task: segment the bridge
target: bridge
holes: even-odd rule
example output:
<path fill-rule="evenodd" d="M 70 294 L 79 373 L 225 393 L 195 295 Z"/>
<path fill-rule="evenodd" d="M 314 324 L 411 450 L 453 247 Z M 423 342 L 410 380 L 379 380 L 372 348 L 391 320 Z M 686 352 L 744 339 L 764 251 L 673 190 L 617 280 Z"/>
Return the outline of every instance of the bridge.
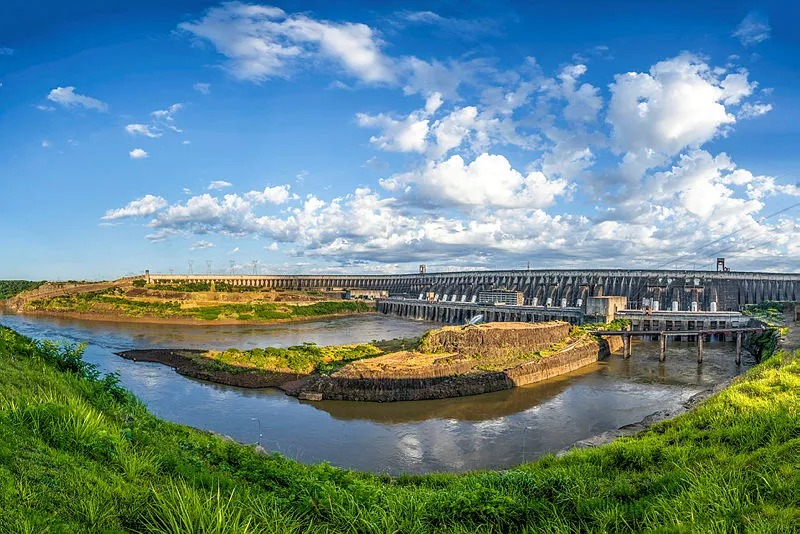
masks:
<path fill-rule="evenodd" d="M 567 307 L 577 306 L 591 296 L 616 295 L 627 297 L 629 307 L 640 308 L 647 306 L 669 309 L 676 303 L 679 310 L 690 310 L 695 302 L 699 310 L 735 311 L 748 304 L 758 304 L 765 301 L 800 301 L 800 274 L 716 271 L 590 269 L 586 270 L 509 270 L 424 273 L 389 275 L 246 275 L 144 274 L 149 283 L 209 282 L 276 289 L 342 289 L 353 288 L 385 290 L 393 297 L 415 297 L 421 293 L 431 292 L 441 295 L 457 296 L 456 300 L 469 300 L 482 291 L 504 289 L 522 292 L 527 305 L 565 302 Z"/>
<path fill-rule="evenodd" d="M 703 363 L 704 341 L 714 335 L 723 336 L 734 333 L 736 342 L 736 364 L 741 365 L 742 343 L 742 334 L 761 332 L 765 330 L 765 326 L 751 326 L 753 327 L 701 330 L 655 331 L 642 330 L 636 331 L 629 330 L 611 331 L 591 331 L 593 335 L 600 337 L 607 336 L 620 336 L 623 341 L 623 357 L 628 358 L 632 355 L 632 337 L 639 337 L 650 339 L 658 337 L 659 343 L 659 361 L 665 361 L 666 355 L 667 341 L 668 337 L 687 338 L 695 337 L 697 342 L 697 363 Z"/>

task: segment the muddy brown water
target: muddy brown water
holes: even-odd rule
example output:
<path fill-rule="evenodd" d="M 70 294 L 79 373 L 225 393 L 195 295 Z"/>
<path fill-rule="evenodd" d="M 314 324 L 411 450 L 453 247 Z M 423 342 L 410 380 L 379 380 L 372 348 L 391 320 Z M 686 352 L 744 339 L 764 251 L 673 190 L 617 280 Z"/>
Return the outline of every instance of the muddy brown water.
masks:
<path fill-rule="evenodd" d="M 697 366 L 694 343 L 671 343 L 665 364 L 658 363 L 658 342 L 634 342 L 634 356 L 626 361 L 618 355 L 556 379 L 520 388 L 465 398 L 380 404 L 341 401 L 303 402 L 274 389 L 248 390 L 189 379 L 158 363 L 131 362 L 113 354 L 122 350 L 156 348 L 251 348 L 259 346 L 288 346 L 301 343 L 340 344 L 418 335 L 437 325 L 382 316 L 364 316 L 282 325 L 219 325 L 203 326 L 99 323 L 69 319 L 0 315 L 0 323 L 33 338 L 89 342 L 84 357 L 105 372 L 119 371 L 123 385 L 145 402 L 152 413 L 165 419 L 225 434 L 243 443 L 260 443 L 266 448 L 306 463 L 326 461 L 336 466 L 391 474 L 507 468 L 569 446 L 577 441 L 639 421 L 655 411 L 676 409 L 693 395 L 741 372 L 754 362 L 746 355 L 742 367 L 736 367 L 733 343 L 707 342 L 704 363 Z"/>

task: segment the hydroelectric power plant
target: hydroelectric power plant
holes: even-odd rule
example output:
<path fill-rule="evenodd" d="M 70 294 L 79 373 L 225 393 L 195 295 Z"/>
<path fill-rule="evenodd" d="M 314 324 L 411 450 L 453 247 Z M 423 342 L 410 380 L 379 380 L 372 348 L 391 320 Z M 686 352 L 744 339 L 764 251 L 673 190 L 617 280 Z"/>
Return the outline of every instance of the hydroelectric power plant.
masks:
<path fill-rule="evenodd" d="M 293 289 L 367 289 L 388 291 L 389 297 L 453 303 L 476 303 L 479 293 L 500 290 L 520 292 L 524 306 L 585 309 L 589 297 L 618 296 L 627 298 L 627 308 L 684 311 L 739 311 L 744 305 L 773 301 L 796 301 L 800 292 L 800 274 L 787 274 L 755 272 L 609 269 L 605 270 L 506 270 L 402 274 L 392 275 L 250 275 L 144 274 L 148 284 L 197 282 L 223 283 L 238 286 Z"/>

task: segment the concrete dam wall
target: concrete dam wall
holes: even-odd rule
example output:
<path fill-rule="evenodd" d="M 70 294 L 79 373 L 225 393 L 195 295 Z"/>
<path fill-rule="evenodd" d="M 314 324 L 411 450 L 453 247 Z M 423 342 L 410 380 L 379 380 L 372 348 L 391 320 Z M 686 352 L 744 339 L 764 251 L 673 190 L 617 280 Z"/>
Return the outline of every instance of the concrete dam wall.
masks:
<path fill-rule="evenodd" d="M 579 298 L 585 302 L 588 296 L 615 295 L 627 297 L 630 307 L 640 307 L 642 300 L 659 301 L 661 309 L 668 309 L 676 300 L 681 310 L 689 309 L 692 302 L 697 302 L 701 310 L 708 310 L 714 301 L 718 310 L 737 310 L 745 304 L 756 304 L 771 300 L 793 301 L 800 300 L 800 274 L 759 273 L 749 272 L 619 270 L 508 270 L 389 275 L 244 275 L 240 276 L 210 275 L 180 275 L 146 274 L 149 283 L 211 282 L 276 289 L 335 289 L 358 288 L 390 291 L 390 296 L 406 296 L 416 298 L 422 293 L 431 292 L 461 301 L 463 297 L 468 300 L 482 291 L 501 289 L 522 291 L 526 304 L 538 303 L 543 305 L 549 298 L 556 305 L 566 298 L 567 306 L 575 306 Z"/>

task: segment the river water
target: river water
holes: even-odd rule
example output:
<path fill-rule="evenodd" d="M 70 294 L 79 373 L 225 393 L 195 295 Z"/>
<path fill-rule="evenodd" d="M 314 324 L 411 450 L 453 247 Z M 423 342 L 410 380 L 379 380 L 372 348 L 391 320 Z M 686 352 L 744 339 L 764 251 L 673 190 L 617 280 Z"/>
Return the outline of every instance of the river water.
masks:
<path fill-rule="evenodd" d="M 280 325 L 231 325 L 195 326 L 108 323 L 0 314 L 0 323 L 33 338 L 88 342 L 84 358 L 106 372 L 119 371 L 122 385 L 134 393 L 155 415 L 172 421 L 222 433 L 244 443 L 260 443 L 266 448 L 306 463 L 328 462 L 341 467 L 392 474 L 506 468 L 567 447 L 582 439 L 635 422 L 656 411 L 674 409 L 699 392 L 738 373 L 753 363 L 746 353 L 742 367 L 736 367 L 733 343 L 706 342 L 704 364 L 696 364 L 696 346 L 692 343 L 670 343 L 665 364 L 658 361 L 658 342 L 634 342 L 632 358 L 626 360 L 618 355 L 547 382 L 484 395 L 452 399 L 378 404 L 341 401 L 303 402 L 274 389 L 253 390 L 224 386 L 183 377 L 162 364 L 129 361 L 113 354 L 123 350 L 153 348 L 251 348 L 259 346 L 284 347 L 305 342 L 338 344 L 417 336 L 436 325 L 391 317 L 366 316 Z"/>

